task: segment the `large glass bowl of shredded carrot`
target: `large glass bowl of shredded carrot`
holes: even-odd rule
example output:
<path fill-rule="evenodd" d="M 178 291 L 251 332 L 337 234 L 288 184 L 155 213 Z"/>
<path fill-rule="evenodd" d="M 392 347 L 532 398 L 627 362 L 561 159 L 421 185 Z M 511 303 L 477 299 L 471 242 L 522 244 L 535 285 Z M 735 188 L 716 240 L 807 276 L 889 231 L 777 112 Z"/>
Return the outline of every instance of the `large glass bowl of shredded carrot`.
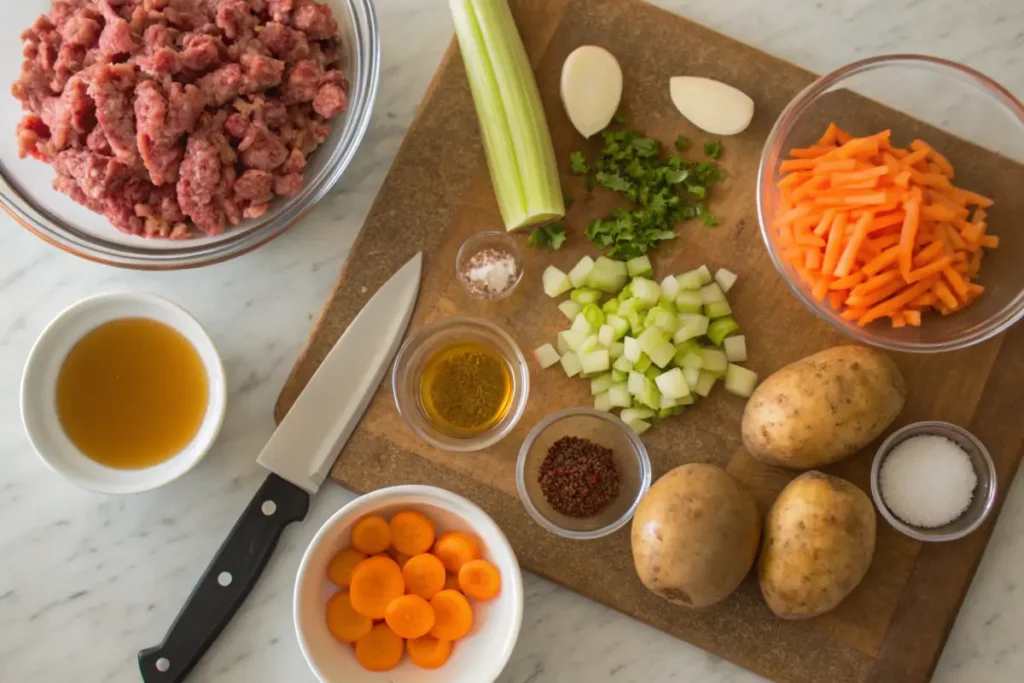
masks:
<path fill-rule="evenodd" d="M 758 208 L 762 234 L 774 264 L 800 300 L 815 313 L 860 341 L 898 351 L 935 352 L 964 348 L 1003 332 L 1024 316 L 1024 107 L 1012 94 L 984 75 L 952 62 L 926 56 L 896 55 L 864 59 L 824 76 L 800 93 L 780 115 L 764 147 L 758 179 Z"/>

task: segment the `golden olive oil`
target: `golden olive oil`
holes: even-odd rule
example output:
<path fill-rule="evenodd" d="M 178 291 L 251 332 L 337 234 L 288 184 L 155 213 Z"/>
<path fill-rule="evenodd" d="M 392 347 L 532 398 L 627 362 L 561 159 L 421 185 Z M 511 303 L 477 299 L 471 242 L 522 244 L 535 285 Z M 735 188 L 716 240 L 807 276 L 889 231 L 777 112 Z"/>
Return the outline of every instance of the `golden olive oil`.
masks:
<path fill-rule="evenodd" d="M 455 437 L 466 438 L 487 431 L 503 419 L 511 406 L 513 385 L 512 372 L 507 361 L 497 350 L 486 344 L 474 341 L 466 341 L 449 344 L 437 350 L 427 360 L 420 380 L 420 400 L 427 418 L 438 430 Z"/>
<path fill-rule="evenodd" d="M 170 326 L 148 318 L 124 318 L 105 323 L 90 331 L 71 349 L 58 374 L 56 390 L 57 413 L 63 430 L 74 445 L 89 458 L 105 466 L 120 469 L 140 469 L 154 466 L 174 456 L 190 443 L 202 424 L 208 406 L 208 377 L 199 354 L 188 340 Z"/>

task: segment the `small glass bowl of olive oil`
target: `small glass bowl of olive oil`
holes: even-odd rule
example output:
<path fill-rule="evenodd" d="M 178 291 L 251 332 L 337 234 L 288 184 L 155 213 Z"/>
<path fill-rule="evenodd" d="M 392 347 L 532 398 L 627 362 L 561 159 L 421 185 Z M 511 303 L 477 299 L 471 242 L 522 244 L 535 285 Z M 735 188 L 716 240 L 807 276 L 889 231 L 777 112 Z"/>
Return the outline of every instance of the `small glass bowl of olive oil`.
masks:
<path fill-rule="evenodd" d="M 397 409 L 415 434 L 431 445 L 445 450 L 466 452 L 479 450 L 497 443 L 512 430 L 524 412 L 529 392 L 529 370 L 522 352 L 508 334 L 487 320 L 454 316 L 427 325 L 413 333 L 399 351 L 394 366 L 392 383 Z"/>
<path fill-rule="evenodd" d="M 226 410 L 226 383 L 222 364 L 211 339 L 196 320 L 178 306 L 156 296 L 139 293 L 115 293 L 88 298 L 66 309 L 44 330 L 31 351 L 22 379 L 21 396 L 22 419 L 31 444 L 46 464 L 78 486 L 102 493 L 135 493 L 166 484 L 192 468 L 207 453 L 220 428 Z"/>

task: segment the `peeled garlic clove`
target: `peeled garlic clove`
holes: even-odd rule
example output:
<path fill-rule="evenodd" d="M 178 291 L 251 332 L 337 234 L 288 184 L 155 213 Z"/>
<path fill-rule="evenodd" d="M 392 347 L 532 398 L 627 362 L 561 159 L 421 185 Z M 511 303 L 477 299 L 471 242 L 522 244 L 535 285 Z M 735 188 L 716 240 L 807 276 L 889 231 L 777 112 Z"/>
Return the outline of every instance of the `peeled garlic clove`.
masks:
<path fill-rule="evenodd" d="M 619 63 L 611 53 L 602 47 L 588 45 L 577 48 L 564 61 L 561 78 L 561 97 L 570 120 L 582 136 L 588 138 L 607 127 L 616 113 L 621 100 L 623 85 L 623 75 Z"/>
<path fill-rule="evenodd" d="M 749 96 L 732 86 L 708 78 L 687 76 L 670 78 L 670 94 L 673 102 L 681 114 L 701 130 L 714 135 L 732 135 L 740 133 L 748 127 L 751 122 L 754 111 L 754 102 Z"/>

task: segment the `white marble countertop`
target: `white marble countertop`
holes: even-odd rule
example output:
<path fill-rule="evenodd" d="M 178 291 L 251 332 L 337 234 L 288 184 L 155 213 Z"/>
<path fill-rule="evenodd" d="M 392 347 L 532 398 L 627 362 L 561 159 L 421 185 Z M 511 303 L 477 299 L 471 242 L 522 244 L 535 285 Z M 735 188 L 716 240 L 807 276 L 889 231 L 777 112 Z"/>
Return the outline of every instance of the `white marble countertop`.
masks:
<path fill-rule="evenodd" d="M 137 682 L 136 651 L 159 641 L 202 570 L 265 475 L 254 459 L 272 430 L 272 405 L 385 175 L 453 29 L 443 0 L 376 0 L 383 40 L 383 78 L 375 115 L 363 147 L 337 189 L 299 228 L 245 258 L 198 271 L 157 274 L 120 271 L 79 260 L 44 244 L 2 216 L 3 255 L 0 259 L 0 549 L 0 680 L 4 683 Z M 33 340 L 56 313 L 82 296 L 115 289 L 147 289 L 180 303 L 207 325 L 224 357 L 232 392 L 225 427 L 212 455 L 181 481 L 150 494 L 113 499 L 80 491 L 46 469 L 30 450 L 18 419 L 17 388 L 21 369 Z M 996 78 L 1019 96 L 1024 96 L 1024 4 L 1017 0 L 790 0 L 785 3 L 756 0 L 659 0 L 661 4 L 721 32 L 820 73 L 864 56 L 888 52 L 926 52 L 965 62 Z M 521 637 L 501 683 L 582 681 L 751 683 L 761 678 L 536 577 L 527 576 L 525 617 Z M 935 681 L 1019 682 L 1024 665 L 1024 590 L 1017 590 L 1024 561 L 1024 487 L 1017 483 L 1010 495 L 939 665 Z M 296 643 L 290 615 L 292 580 L 304 548 L 322 521 L 352 497 L 336 486 L 325 486 L 304 525 L 291 528 L 258 587 L 190 679 L 208 683 L 314 683 Z"/>

